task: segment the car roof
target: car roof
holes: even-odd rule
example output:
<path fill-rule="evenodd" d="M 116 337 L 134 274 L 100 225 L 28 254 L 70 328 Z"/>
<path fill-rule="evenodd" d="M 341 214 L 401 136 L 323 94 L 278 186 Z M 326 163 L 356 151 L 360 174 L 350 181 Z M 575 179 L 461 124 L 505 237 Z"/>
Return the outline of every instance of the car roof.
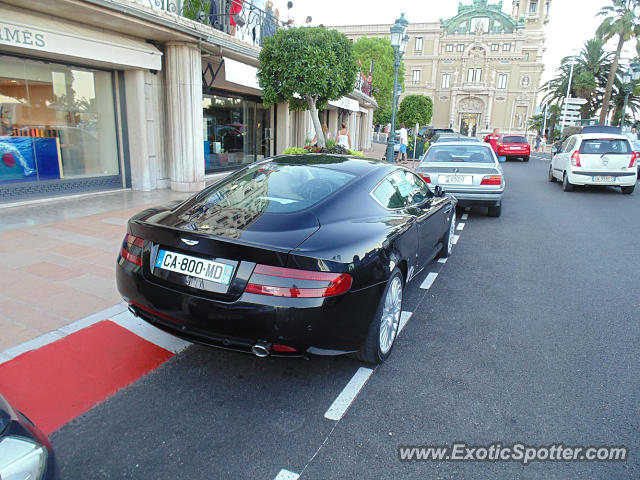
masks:
<path fill-rule="evenodd" d="M 378 170 L 382 170 L 387 169 L 393 165 L 388 162 L 380 160 L 368 158 L 337 154 L 311 153 L 307 154 L 300 154 L 278 155 L 265 160 L 262 162 L 276 162 L 279 164 L 294 164 L 317 167 L 322 167 L 345 172 L 361 177 Z"/>
<path fill-rule="evenodd" d="M 486 148 L 493 149 L 489 143 L 481 142 L 482 141 L 473 142 L 462 140 L 458 140 L 456 141 L 451 141 L 443 142 L 440 144 L 437 142 L 433 143 L 429 148 L 440 146 L 448 146 L 446 147 L 455 146 L 470 146 Z"/>
<path fill-rule="evenodd" d="M 584 133 L 576 134 L 574 135 L 583 139 L 617 139 L 630 140 L 625 135 L 613 133 L 603 132 L 597 133 Z"/>

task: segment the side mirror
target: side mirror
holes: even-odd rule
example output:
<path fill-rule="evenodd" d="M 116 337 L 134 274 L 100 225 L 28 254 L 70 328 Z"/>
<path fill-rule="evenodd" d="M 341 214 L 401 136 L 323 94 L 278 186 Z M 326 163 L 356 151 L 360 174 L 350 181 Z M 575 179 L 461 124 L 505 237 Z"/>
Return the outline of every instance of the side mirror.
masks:
<path fill-rule="evenodd" d="M 551 153 L 555 155 L 557 152 L 558 154 L 558 146 L 557 148 L 554 144 L 551 149 Z"/>

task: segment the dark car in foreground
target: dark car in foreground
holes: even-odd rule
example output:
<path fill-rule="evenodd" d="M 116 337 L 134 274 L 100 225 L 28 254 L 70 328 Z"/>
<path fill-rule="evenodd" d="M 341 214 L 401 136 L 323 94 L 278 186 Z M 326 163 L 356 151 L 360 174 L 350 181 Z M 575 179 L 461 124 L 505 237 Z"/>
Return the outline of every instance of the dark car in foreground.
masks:
<path fill-rule="evenodd" d="M 0 395 L 0 480 L 54 480 L 58 478 L 54 456 L 48 438 L 25 416 L 10 405 L 2 395 Z"/>
<path fill-rule="evenodd" d="M 355 353 L 366 362 L 379 363 L 389 355 L 399 327 L 405 285 L 436 255 L 450 255 L 455 225 L 455 199 L 433 190 L 414 172 L 385 162 L 335 155 L 311 154 L 274 157 L 248 166 L 178 205 L 169 205 L 146 210 L 130 219 L 117 266 L 117 287 L 133 313 L 164 330 L 191 341 L 223 348 L 252 352 L 258 356 Z"/>
<path fill-rule="evenodd" d="M 429 184 L 443 189 L 457 199 L 459 206 L 474 207 L 487 207 L 489 217 L 500 217 L 505 184 L 503 171 L 489 143 L 464 142 L 452 142 L 436 143 L 430 146 L 417 167 L 416 172 Z"/>

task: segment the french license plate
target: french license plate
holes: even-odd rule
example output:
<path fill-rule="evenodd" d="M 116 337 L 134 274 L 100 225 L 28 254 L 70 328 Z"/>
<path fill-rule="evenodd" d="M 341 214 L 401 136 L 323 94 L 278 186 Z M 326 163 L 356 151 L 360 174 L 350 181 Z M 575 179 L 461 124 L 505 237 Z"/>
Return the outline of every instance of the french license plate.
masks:
<path fill-rule="evenodd" d="M 472 184 L 472 177 L 463 175 L 439 175 L 439 183 L 444 184 Z"/>
<path fill-rule="evenodd" d="M 616 177 L 614 176 L 592 176 L 592 181 L 597 182 L 614 182 L 616 179 Z"/>
<path fill-rule="evenodd" d="M 156 260 L 155 267 L 162 269 L 227 285 L 229 284 L 233 273 L 233 266 L 207 259 L 182 254 L 161 249 L 158 253 Z"/>
<path fill-rule="evenodd" d="M 521 150 L 522 148 L 523 147 L 513 146 L 508 148 L 510 148 L 510 150 Z"/>

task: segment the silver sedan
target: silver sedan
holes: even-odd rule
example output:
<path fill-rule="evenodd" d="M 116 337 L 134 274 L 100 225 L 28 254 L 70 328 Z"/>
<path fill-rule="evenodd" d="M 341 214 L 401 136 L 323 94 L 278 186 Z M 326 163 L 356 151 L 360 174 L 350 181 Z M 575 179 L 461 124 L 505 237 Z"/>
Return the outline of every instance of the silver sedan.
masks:
<path fill-rule="evenodd" d="M 480 207 L 488 207 L 488 215 L 492 217 L 499 217 L 501 213 L 502 199 L 505 187 L 503 171 L 493 150 L 489 144 L 468 142 L 463 141 L 433 144 L 422 157 L 415 171 L 432 187 L 439 186 L 446 192 L 456 197 L 459 206 Z"/>

